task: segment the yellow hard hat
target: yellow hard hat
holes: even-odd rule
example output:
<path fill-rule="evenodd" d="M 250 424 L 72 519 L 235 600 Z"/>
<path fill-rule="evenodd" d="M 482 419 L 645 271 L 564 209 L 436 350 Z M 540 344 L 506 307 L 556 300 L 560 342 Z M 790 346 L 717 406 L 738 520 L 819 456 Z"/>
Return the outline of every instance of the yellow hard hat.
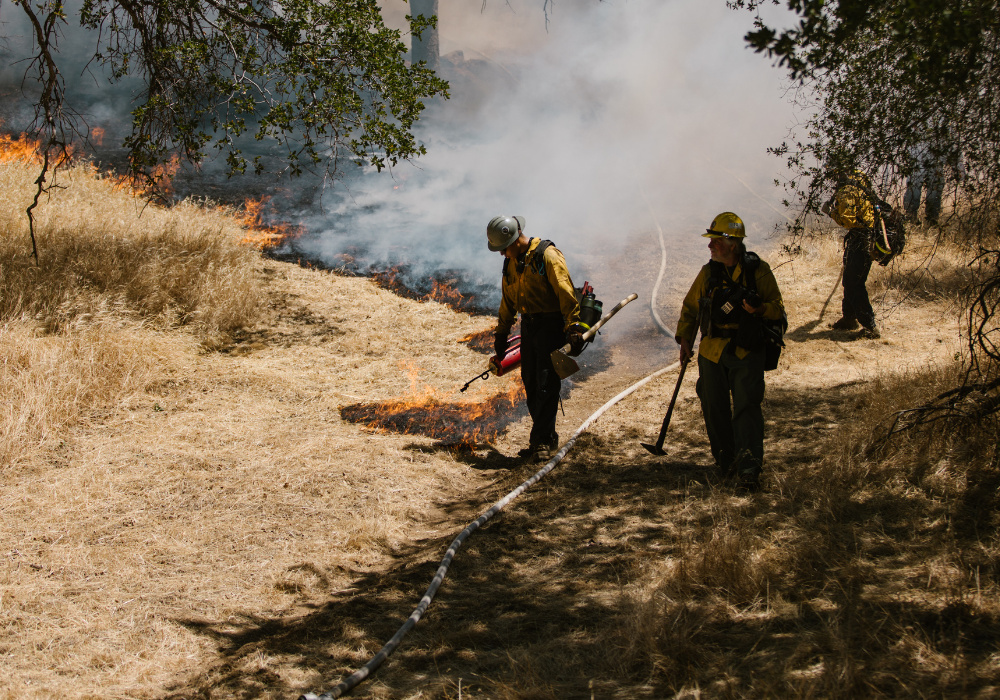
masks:
<path fill-rule="evenodd" d="M 712 238 L 737 239 L 743 239 L 746 235 L 744 223 L 734 212 L 723 212 L 715 217 L 711 225 L 702 236 Z"/>

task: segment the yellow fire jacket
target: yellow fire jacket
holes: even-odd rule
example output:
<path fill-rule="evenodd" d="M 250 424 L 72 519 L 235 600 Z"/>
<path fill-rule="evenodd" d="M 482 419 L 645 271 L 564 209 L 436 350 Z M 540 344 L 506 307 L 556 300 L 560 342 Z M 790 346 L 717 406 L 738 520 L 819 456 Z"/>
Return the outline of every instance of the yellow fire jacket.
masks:
<path fill-rule="evenodd" d="M 675 340 L 679 343 L 683 337 L 693 344 L 699 328 L 699 299 L 707 295 L 710 272 L 710 265 L 706 264 L 700 271 L 683 302 L 680 318 L 678 322 Z M 755 276 L 757 291 L 764 303 L 763 319 L 778 320 L 784 311 L 781 294 L 774 276 L 766 262 L 761 260 L 757 268 Z M 730 338 L 703 337 L 699 347 L 699 355 L 713 362 L 718 362 Z M 742 274 L 741 264 L 738 264 L 732 268 L 725 268 L 729 278 L 734 281 L 738 280 Z M 743 360 L 750 352 L 737 346 L 735 352 L 737 357 Z M 738 324 L 719 324 L 720 328 L 738 328 Z"/>
<path fill-rule="evenodd" d="M 545 276 L 539 275 L 536 269 L 535 252 L 541 242 L 540 238 L 532 238 L 527 252 L 523 271 L 518 272 L 516 260 L 510 260 L 502 280 L 502 299 L 499 311 L 497 334 L 507 333 L 514 324 L 518 313 L 527 314 L 562 312 L 565 330 L 579 320 L 579 304 L 563 254 L 553 245 L 547 247 L 543 254 Z"/>
<path fill-rule="evenodd" d="M 828 214 L 841 226 L 847 229 L 860 228 L 873 228 L 875 224 L 875 215 L 874 208 L 867 194 L 860 188 L 851 184 L 846 184 L 839 188 L 834 195 Z"/>

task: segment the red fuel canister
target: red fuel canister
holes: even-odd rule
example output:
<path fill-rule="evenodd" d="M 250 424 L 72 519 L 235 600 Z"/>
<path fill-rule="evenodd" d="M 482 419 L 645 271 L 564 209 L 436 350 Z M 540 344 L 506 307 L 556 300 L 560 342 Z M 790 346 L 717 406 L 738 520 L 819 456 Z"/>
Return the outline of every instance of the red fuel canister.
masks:
<path fill-rule="evenodd" d="M 502 360 L 498 361 L 498 357 L 495 354 L 489 361 L 489 370 L 497 376 L 502 376 L 511 371 L 518 368 L 521 362 L 521 336 L 517 335 L 510 338 L 508 342 L 508 348 Z"/>

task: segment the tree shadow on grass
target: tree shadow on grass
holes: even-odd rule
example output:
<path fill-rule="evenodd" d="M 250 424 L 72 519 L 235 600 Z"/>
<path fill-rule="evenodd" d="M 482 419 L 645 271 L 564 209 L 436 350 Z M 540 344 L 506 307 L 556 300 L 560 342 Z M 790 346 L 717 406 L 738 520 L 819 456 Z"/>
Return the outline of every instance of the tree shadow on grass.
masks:
<path fill-rule="evenodd" d="M 947 588 L 921 596 L 896 593 L 911 574 L 955 541 L 935 531 L 927 500 L 909 490 L 881 490 L 861 500 L 841 486 L 843 476 L 815 471 L 834 426 L 851 418 L 847 384 L 825 390 L 769 392 L 768 414 L 775 422 L 771 434 L 782 441 L 770 454 L 770 490 L 750 497 L 714 484 L 705 465 L 682 459 L 655 460 L 589 434 L 559 467 L 470 538 L 460 550 L 428 613 L 378 673 L 354 692 L 354 698 L 455 698 L 460 678 L 466 697 L 557 698 L 623 697 L 660 698 L 697 686 L 705 697 L 885 697 L 929 693 L 942 698 L 988 693 L 1000 680 L 994 657 L 1000 632 L 996 613 Z M 441 507 L 448 535 L 415 542 L 395 553 L 393 565 L 377 572 L 351 572 L 351 589 L 328 593 L 323 604 L 303 604 L 304 613 L 286 617 L 247 616 L 225 622 L 181 620 L 181 624 L 219 645 L 218 662 L 168 691 L 166 697 L 269 697 L 327 690 L 368 660 L 399 628 L 425 591 L 447 546 L 463 527 L 538 468 L 521 464 L 466 500 Z M 497 469 L 503 456 L 491 451 L 463 457 L 471 467 Z M 729 553 L 735 564 L 719 563 L 719 545 L 728 539 L 739 545 Z M 982 475 L 978 499 L 998 478 L 992 473 Z M 753 593 L 733 599 L 734 582 Z M 780 562 L 768 569 L 760 551 Z M 777 537 L 781 547 L 762 548 Z"/>
<path fill-rule="evenodd" d="M 661 539 L 660 527 L 653 521 L 637 527 L 630 522 L 636 513 L 655 516 L 642 502 L 652 489 L 677 492 L 677 499 L 710 492 L 705 486 L 687 487 L 688 477 L 676 471 L 698 473 L 696 464 L 651 465 L 647 462 L 618 465 L 614 471 L 568 464 L 560 474 L 561 485 L 542 483 L 487 524 L 460 549 L 444 583 L 427 614 L 377 676 L 378 684 L 388 686 L 389 697 L 406 697 L 420 689 L 445 688 L 459 677 L 469 680 L 479 677 L 505 677 L 510 670 L 509 650 L 521 647 L 528 639 L 538 644 L 573 636 L 573 655 L 600 656 L 599 624 L 620 613 L 617 604 L 591 595 L 595 588 L 615 588 L 635 576 L 635 554 Z M 463 525 L 456 525 L 448 535 L 415 544 L 397 553 L 391 570 L 356 575 L 350 583 L 351 592 L 335 594 L 305 614 L 285 619 L 247 615 L 239 621 L 178 620 L 188 629 L 212 639 L 220 651 L 219 664 L 168 692 L 168 698 L 225 696 L 262 697 L 278 692 L 292 695 L 307 689 L 295 684 L 280 659 L 291 659 L 329 688 L 360 665 L 392 636 L 417 604 L 434 575 L 440 557 Z M 493 497 L 522 478 L 512 474 L 485 499 L 446 506 L 445 522 L 469 522 L 487 508 Z M 264 668 L 257 662 L 261 657 L 280 660 Z M 373 691 L 370 683 L 357 696 Z M 589 641 L 583 630 L 596 632 Z"/>

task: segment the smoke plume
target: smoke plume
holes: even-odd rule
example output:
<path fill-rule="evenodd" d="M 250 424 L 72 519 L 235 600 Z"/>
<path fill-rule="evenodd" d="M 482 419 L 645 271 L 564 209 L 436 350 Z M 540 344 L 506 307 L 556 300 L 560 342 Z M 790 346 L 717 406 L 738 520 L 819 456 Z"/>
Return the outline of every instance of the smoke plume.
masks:
<path fill-rule="evenodd" d="M 732 209 L 743 217 L 756 244 L 781 218 L 780 192 L 772 185 L 782 164 L 764 151 L 784 139 L 795 115 L 782 91 L 782 73 L 744 47 L 749 16 L 703 0 L 558 3 L 550 13 L 547 29 L 539 0 L 490 1 L 485 4 L 439 0 L 441 72 L 453 85 L 453 100 L 431 103 L 418 130 L 429 154 L 388 174 L 349 177 L 303 215 L 310 235 L 295 244 L 303 252 L 336 265 L 348 258 L 378 264 L 403 263 L 414 278 L 441 269 L 460 270 L 468 282 L 496 290 L 501 259 L 485 249 L 485 225 L 496 214 L 520 214 L 527 218 L 526 234 L 554 240 L 576 270 L 601 284 L 601 261 L 621 254 L 632 233 L 652 230 L 654 215 L 666 233 L 671 251 L 694 250 L 704 259 L 702 232 L 718 212 Z M 387 21 L 402 24 L 403 4 L 385 2 Z"/>
<path fill-rule="evenodd" d="M 587 277 L 601 289 L 610 273 L 603 262 L 621 255 L 635 234 L 654 230 L 654 216 L 666 233 L 675 274 L 688 275 L 691 261 L 706 258 L 700 233 L 718 212 L 732 209 L 745 219 L 755 248 L 781 217 L 780 192 L 773 185 L 782 164 L 765 150 L 784 140 L 796 117 L 782 90 L 783 73 L 747 49 L 742 37 L 751 27 L 749 15 L 728 10 L 722 0 L 646 0 L 549 3 L 546 17 L 541 0 L 487 0 L 486 4 L 439 0 L 440 70 L 452 85 L 452 99 L 431 102 L 417 128 L 428 155 L 380 174 L 348 165 L 342 179 L 322 184 L 316 177 L 226 180 L 216 163 L 178 177 L 177 195 L 207 195 L 223 200 L 271 191 L 276 216 L 304 226 L 307 232 L 282 252 L 364 272 L 398 264 L 416 287 L 430 275 L 448 270 L 495 308 L 498 300 L 500 257 L 485 250 L 485 224 L 496 214 L 525 215 L 527 234 L 553 240 L 566 255 L 575 277 Z M 97 38 L 72 25 L 59 46 L 75 107 L 106 133 L 96 158 L 111 165 L 118 159 L 137 80 L 112 86 L 96 64 L 86 67 Z M 30 36 L 14 6 L 3 6 L 6 38 L 2 91 L 9 96 L 18 93 Z M 28 100 L 7 100 L 2 115 L 9 129 L 24 128 Z M 386 22 L 403 30 L 410 5 L 398 0 L 382 0 Z M 658 261 L 659 249 L 648 253 Z"/>

